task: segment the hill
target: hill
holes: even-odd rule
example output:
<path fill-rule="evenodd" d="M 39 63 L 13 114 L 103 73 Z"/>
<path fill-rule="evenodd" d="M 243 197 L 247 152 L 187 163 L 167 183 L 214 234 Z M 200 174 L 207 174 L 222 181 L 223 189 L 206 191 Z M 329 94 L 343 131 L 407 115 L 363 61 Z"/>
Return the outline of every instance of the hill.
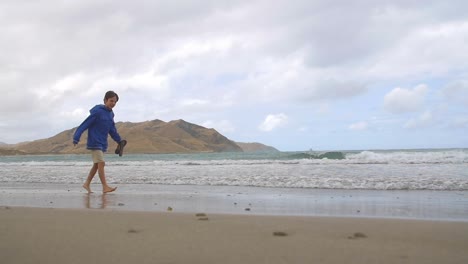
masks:
<path fill-rule="evenodd" d="M 275 148 L 270 146 L 269 146 L 256 142 L 248 143 L 236 142 L 236 144 L 240 147 L 241 147 L 244 152 L 277 152 L 280 151 Z"/>
<path fill-rule="evenodd" d="M 129 140 L 125 150 L 126 153 L 184 153 L 207 152 L 241 152 L 243 151 L 235 142 L 230 140 L 213 129 L 209 129 L 204 127 L 181 120 L 177 120 L 166 122 L 159 120 L 148 121 L 136 123 L 128 122 L 117 122 L 116 126 L 122 138 Z M 64 131 L 50 138 L 17 144 L 9 152 L 14 150 L 18 153 L 35 154 L 70 154 L 87 153 L 86 146 L 87 132 L 83 133 L 80 143 L 75 147 L 72 143 L 72 136 L 77 127 Z M 112 152 L 116 148 L 116 144 L 109 136 L 109 152 Z"/>
<path fill-rule="evenodd" d="M 8 148 L 6 148 L 0 147 L 0 156 L 8 156 L 19 155 L 23 155 L 27 153 L 25 153 L 14 149 Z"/>

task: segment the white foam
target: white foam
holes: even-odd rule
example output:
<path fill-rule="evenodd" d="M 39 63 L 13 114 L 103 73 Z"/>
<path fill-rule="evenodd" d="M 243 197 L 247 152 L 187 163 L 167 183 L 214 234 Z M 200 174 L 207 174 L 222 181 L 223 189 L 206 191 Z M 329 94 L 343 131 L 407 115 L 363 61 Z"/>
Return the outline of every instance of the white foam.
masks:
<path fill-rule="evenodd" d="M 173 159 L 158 160 L 156 155 L 142 155 L 128 159 L 112 158 L 107 162 L 106 175 L 110 183 L 185 185 L 216 185 L 291 188 L 352 189 L 406 190 L 468 190 L 468 151 L 449 150 L 445 151 L 394 151 L 384 152 L 366 151 L 358 153 L 347 153 L 346 158 L 341 160 L 325 159 L 192 159 L 179 160 Z M 15 161 L 0 161 L 0 182 L 26 182 L 61 183 L 82 183 L 90 169 L 90 161 L 82 157 L 61 159 L 57 155 L 29 161 L 25 158 L 19 158 Z"/>
<path fill-rule="evenodd" d="M 388 163 L 405 164 L 437 163 L 444 163 L 455 164 L 468 163 L 468 152 L 461 150 L 448 150 L 446 151 L 411 151 L 381 152 L 365 151 L 355 154 L 347 154 L 346 157 L 347 161 L 358 163 L 369 163 L 384 164 Z"/>

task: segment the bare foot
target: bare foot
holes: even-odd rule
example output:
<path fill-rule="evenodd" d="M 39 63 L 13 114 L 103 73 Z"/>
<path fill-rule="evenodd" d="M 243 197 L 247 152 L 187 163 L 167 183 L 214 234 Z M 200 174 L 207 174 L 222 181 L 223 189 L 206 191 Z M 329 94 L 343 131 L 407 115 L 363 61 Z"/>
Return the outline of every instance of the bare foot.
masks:
<path fill-rule="evenodd" d="M 88 191 L 88 193 L 93 193 L 91 190 L 89 185 L 84 184 L 82 187 Z"/>
<path fill-rule="evenodd" d="M 109 193 L 114 191 L 118 188 L 116 187 L 112 188 L 110 187 L 106 187 L 104 188 L 103 189 L 103 193 Z"/>

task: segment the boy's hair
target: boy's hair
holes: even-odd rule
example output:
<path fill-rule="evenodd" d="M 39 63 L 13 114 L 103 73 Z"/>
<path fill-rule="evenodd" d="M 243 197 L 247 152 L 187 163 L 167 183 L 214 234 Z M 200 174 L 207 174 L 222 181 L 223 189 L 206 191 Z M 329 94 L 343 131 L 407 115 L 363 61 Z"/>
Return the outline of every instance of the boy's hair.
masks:
<path fill-rule="evenodd" d="M 116 97 L 116 103 L 119 99 L 119 98 L 118 94 L 113 91 L 110 91 L 106 92 L 104 99 L 104 101 L 107 101 L 109 98 Z"/>

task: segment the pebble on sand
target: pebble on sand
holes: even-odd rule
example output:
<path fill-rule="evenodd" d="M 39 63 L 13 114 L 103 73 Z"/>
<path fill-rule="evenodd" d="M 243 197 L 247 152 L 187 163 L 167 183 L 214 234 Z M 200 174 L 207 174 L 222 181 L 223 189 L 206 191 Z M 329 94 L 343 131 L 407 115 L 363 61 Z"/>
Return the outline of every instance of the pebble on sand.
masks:
<path fill-rule="evenodd" d="M 132 228 L 128 230 L 128 233 L 138 233 L 139 231 L 135 229 Z"/>
<path fill-rule="evenodd" d="M 279 236 L 283 237 L 289 235 L 285 232 L 279 231 L 275 231 L 274 233 L 273 231 L 273 236 Z"/>
<path fill-rule="evenodd" d="M 367 234 L 366 236 L 365 234 L 360 232 L 357 232 L 352 235 L 354 236 L 349 236 L 348 239 L 354 239 L 367 238 Z"/>

